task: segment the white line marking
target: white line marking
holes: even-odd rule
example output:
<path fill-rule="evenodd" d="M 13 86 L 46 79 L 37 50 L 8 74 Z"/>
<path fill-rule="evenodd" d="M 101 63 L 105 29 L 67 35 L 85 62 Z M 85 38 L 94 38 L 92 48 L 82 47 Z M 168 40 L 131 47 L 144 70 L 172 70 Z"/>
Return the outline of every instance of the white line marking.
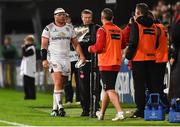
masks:
<path fill-rule="evenodd" d="M 5 120 L 0 120 L 0 123 L 3 123 L 11 125 L 20 126 L 29 126 L 27 125 L 14 122 L 4 121 Z"/>

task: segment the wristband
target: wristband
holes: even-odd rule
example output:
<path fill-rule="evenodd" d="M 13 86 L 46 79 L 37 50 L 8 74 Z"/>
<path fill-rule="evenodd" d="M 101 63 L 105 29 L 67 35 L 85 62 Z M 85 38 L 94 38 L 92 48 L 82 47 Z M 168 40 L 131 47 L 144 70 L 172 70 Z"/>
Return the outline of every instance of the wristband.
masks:
<path fill-rule="evenodd" d="M 43 60 L 47 60 L 47 49 L 41 49 L 41 59 Z"/>

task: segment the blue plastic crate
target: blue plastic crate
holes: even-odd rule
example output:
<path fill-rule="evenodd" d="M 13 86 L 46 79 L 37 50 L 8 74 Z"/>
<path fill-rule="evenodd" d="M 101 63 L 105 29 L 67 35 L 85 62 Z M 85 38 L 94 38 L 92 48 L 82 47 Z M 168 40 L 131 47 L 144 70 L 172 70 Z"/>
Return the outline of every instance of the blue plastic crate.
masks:
<path fill-rule="evenodd" d="M 165 114 L 162 106 L 160 102 L 160 95 L 157 93 L 151 93 L 149 96 L 149 98 L 146 104 L 144 112 L 144 120 L 160 121 L 165 119 Z M 157 99 L 157 101 L 155 102 L 152 101 L 152 97 L 156 97 Z"/>
<path fill-rule="evenodd" d="M 168 119 L 170 123 L 180 123 L 180 112 L 170 111 L 169 114 Z"/>
<path fill-rule="evenodd" d="M 169 114 L 168 119 L 170 123 L 180 123 L 180 99 L 178 98 L 174 98 L 173 100 L 172 98 L 170 110 Z"/>

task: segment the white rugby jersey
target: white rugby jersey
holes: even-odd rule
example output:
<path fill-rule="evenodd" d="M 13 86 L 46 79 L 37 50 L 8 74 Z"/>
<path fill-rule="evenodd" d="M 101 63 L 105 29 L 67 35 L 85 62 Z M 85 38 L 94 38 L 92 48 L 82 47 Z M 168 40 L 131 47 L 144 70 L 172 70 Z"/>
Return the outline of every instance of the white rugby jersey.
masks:
<path fill-rule="evenodd" d="M 72 26 L 73 25 L 66 24 L 65 26 L 61 27 L 56 26 L 54 23 L 50 23 L 50 24 L 46 26 L 42 33 L 42 37 L 45 37 L 49 39 L 48 52 L 48 58 L 50 61 L 63 60 L 69 60 L 70 44 L 72 38 L 75 38 L 75 32 Z"/>

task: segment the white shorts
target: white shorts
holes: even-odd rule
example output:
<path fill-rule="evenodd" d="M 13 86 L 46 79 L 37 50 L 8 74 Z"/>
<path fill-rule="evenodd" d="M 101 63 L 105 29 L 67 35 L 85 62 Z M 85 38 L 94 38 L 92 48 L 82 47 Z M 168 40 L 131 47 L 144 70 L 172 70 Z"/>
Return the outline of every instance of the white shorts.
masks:
<path fill-rule="evenodd" d="M 69 76 L 71 72 L 71 66 L 70 61 L 64 61 L 66 60 L 62 61 L 63 60 L 59 61 L 49 61 L 49 70 L 51 73 L 56 72 L 61 72 L 63 76 Z"/>

